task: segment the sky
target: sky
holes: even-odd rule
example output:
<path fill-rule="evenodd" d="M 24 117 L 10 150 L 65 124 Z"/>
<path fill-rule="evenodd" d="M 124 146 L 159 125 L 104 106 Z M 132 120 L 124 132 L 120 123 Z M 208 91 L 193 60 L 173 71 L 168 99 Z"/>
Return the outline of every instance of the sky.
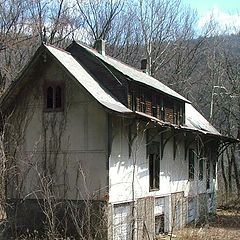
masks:
<path fill-rule="evenodd" d="M 210 21 L 211 17 L 213 17 L 214 18 L 219 30 L 224 32 L 227 28 L 228 29 L 228 33 L 235 33 L 240 31 L 240 0 L 183 0 L 184 4 L 188 5 L 192 8 L 197 10 L 199 19 L 198 22 L 198 27 L 201 29 L 206 24 Z"/>

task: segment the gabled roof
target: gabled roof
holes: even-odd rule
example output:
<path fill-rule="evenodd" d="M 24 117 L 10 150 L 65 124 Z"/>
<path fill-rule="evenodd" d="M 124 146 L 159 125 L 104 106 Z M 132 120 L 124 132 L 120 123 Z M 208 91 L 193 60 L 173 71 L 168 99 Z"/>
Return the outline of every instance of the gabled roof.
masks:
<path fill-rule="evenodd" d="M 87 91 L 100 103 L 107 108 L 117 112 L 128 113 L 132 112 L 131 110 L 126 107 L 111 95 L 111 93 L 105 89 L 78 63 L 79 62 L 75 60 L 71 54 L 65 51 L 49 46 L 45 46 L 46 48 L 65 68 Z"/>
<path fill-rule="evenodd" d="M 165 125 L 180 129 L 184 129 L 190 131 L 196 131 L 204 134 L 208 134 L 216 136 L 223 138 L 230 139 L 220 134 L 190 103 L 185 102 L 185 110 L 186 122 L 184 126 L 177 126 L 173 124 L 167 123 L 160 120 L 144 113 L 138 112 L 134 112 L 129 109 L 125 106 L 112 95 L 110 91 L 104 88 L 94 77 L 90 75 L 87 71 L 70 53 L 60 49 L 42 44 L 36 52 L 33 57 L 30 61 L 28 65 L 24 68 L 19 77 L 14 81 L 12 83 L 6 92 L 2 96 L 0 99 L 0 106 L 8 105 L 7 102 L 12 101 L 17 94 L 18 91 L 20 91 L 21 82 L 24 81 L 24 76 L 38 59 L 41 55 L 44 52 L 48 54 L 54 58 L 60 66 L 64 68 L 67 73 L 74 79 L 78 81 L 78 83 L 88 91 L 91 96 L 95 99 L 102 105 L 108 109 L 119 113 L 128 114 L 129 117 L 134 116 L 134 114 L 150 119 L 157 122 L 161 125 Z M 109 58 L 108 63 L 110 62 L 116 64 L 116 68 L 119 68 L 119 72 L 121 70 L 121 66 L 125 69 L 121 72 L 130 71 L 132 78 L 136 73 L 136 78 L 140 77 L 141 78 L 143 74 L 150 82 L 150 80 L 154 82 L 154 84 L 157 80 L 143 73 L 139 72 L 139 76 L 136 72 L 138 70 L 131 70 L 132 68 L 111 58 L 102 56 L 105 60 Z M 185 99 L 163 84 L 159 82 L 161 84 L 157 86 L 162 90 L 163 92 L 165 88 L 169 95 L 173 94 L 177 99 L 179 95 L 182 101 Z M 89 51 L 94 52 L 94 56 L 101 58 L 100 54 L 97 53 L 89 49 Z M 139 79 L 139 81 L 143 81 L 143 79 Z M 231 139 L 232 142 L 235 139 Z"/>
<path fill-rule="evenodd" d="M 135 81 L 145 85 L 149 86 L 158 90 L 165 94 L 182 101 L 190 103 L 191 102 L 173 90 L 156 79 L 145 73 L 126 64 L 109 56 L 100 54 L 94 49 L 88 47 L 82 44 L 75 42 L 71 44 L 75 44 L 84 49 L 93 55 L 93 57 L 97 58 L 107 64 L 111 66 L 124 75 L 130 81 Z"/>
<path fill-rule="evenodd" d="M 172 124 L 164 122 L 156 118 L 141 112 L 135 112 L 136 115 L 156 121 L 162 125 L 171 125 L 178 128 L 195 131 L 205 134 L 211 134 L 217 136 L 222 136 L 199 112 L 193 107 L 189 101 L 182 96 L 171 89 L 154 78 L 145 73 L 127 65 L 113 58 L 106 55 L 99 54 L 96 50 L 75 42 L 72 43 L 72 44 L 85 50 L 89 52 L 93 57 L 98 59 L 104 62 L 104 65 L 107 64 L 113 67 L 118 71 L 122 73 L 129 81 L 134 81 L 139 82 L 152 87 L 164 93 L 180 100 L 185 101 L 185 114 L 186 120 L 184 126 L 176 126 Z"/>
<path fill-rule="evenodd" d="M 35 61 L 40 56 L 43 51 L 45 51 L 51 55 L 56 60 L 57 60 L 60 65 L 65 68 L 65 70 L 81 84 L 97 101 L 105 107 L 114 111 L 122 113 L 128 113 L 133 112 L 126 107 L 111 95 L 111 93 L 102 87 L 73 57 L 70 53 L 60 49 L 42 44 L 37 51 L 29 63 L 23 70 L 18 78 L 12 83 L 7 91 L 3 95 L 0 100 L 0 105 L 2 105 L 5 100 L 9 98 L 14 98 L 14 94 L 12 94 L 18 87 L 21 83 L 21 79 L 24 74 L 31 68 L 33 60 Z"/>

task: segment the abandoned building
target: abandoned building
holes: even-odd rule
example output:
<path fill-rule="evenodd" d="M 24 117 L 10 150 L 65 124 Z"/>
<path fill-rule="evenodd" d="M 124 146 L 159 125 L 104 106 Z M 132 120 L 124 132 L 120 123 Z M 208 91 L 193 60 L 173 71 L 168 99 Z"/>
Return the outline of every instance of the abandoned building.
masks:
<path fill-rule="evenodd" d="M 96 43 L 97 51 L 74 41 L 66 50 L 42 44 L 20 75 L 11 85 L 1 99 L 1 110 L 3 114 L 3 124 L 6 164 L 6 183 L 7 218 L 13 219 L 15 230 L 30 229 L 37 229 L 48 224 L 48 231 L 70 224 L 74 225 L 78 234 L 89 234 L 94 239 L 152 239 L 157 234 L 179 228 L 216 210 L 216 164 L 219 152 L 225 145 L 230 144 L 233 140 L 220 134 L 191 104 L 188 100 L 149 75 L 144 70 L 144 60 L 140 71 L 106 55 L 103 42 Z M 83 220 L 83 216 L 87 211 L 88 217 Z M 68 214 L 68 221 L 62 220 Z"/>

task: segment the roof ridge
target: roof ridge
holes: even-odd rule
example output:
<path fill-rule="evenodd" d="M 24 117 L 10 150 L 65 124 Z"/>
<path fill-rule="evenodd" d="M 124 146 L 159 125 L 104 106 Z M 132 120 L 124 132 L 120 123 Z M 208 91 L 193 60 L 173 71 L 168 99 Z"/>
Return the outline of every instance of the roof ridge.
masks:
<path fill-rule="evenodd" d="M 96 57 L 105 62 L 116 69 L 118 71 L 127 76 L 134 81 L 138 82 L 139 83 L 144 84 L 155 89 L 164 93 L 174 98 L 176 98 L 182 101 L 191 103 L 190 102 L 190 101 L 174 90 L 157 79 L 145 73 L 140 70 L 133 67 L 128 64 L 124 63 L 121 61 L 108 55 L 103 56 L 94 49 L 86 45 L 81 43 L 75 42 L 76 44 L 95 56 Z"/>
<path fill-rule="evenodd" d="M 145 74 L 147 73 L 145 73 L 138 68 L 128 64 L 121 60 L 111 56 L 107 54 L 105 54 L 105 56 L 100 54 L 95 48 L 91 47 L 84 43 L 76 42 L 76 43 L 85 47 L 96 53 L 104 58 L 105 57 L 109 58 L 122 64 L 139 72 L 143 74 Z M 157 79 L 147 74 L 147 75 L 148 76 L 156 80 L 157 80 Z"/>
<path fill-rule="evenodd" d="M 50 44 L 44 44 L 44 43 L 42 44 L 46 47 L 50 47 L 60 51 L 66 53 L 70 55 L 72 55 L 72 54 L 64 49 L 61 48 Z"/>

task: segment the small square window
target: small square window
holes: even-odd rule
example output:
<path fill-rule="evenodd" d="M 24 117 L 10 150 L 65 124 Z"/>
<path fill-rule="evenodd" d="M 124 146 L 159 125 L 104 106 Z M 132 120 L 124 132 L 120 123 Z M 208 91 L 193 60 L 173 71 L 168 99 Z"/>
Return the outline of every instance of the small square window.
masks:
<path fill-rule="evenodd" d="M 44 89 L 44 103 L 45 111 L 62 111 L 63 109 L 63 94 L 64 88 L 62 84 L 47 84 Z"/>

